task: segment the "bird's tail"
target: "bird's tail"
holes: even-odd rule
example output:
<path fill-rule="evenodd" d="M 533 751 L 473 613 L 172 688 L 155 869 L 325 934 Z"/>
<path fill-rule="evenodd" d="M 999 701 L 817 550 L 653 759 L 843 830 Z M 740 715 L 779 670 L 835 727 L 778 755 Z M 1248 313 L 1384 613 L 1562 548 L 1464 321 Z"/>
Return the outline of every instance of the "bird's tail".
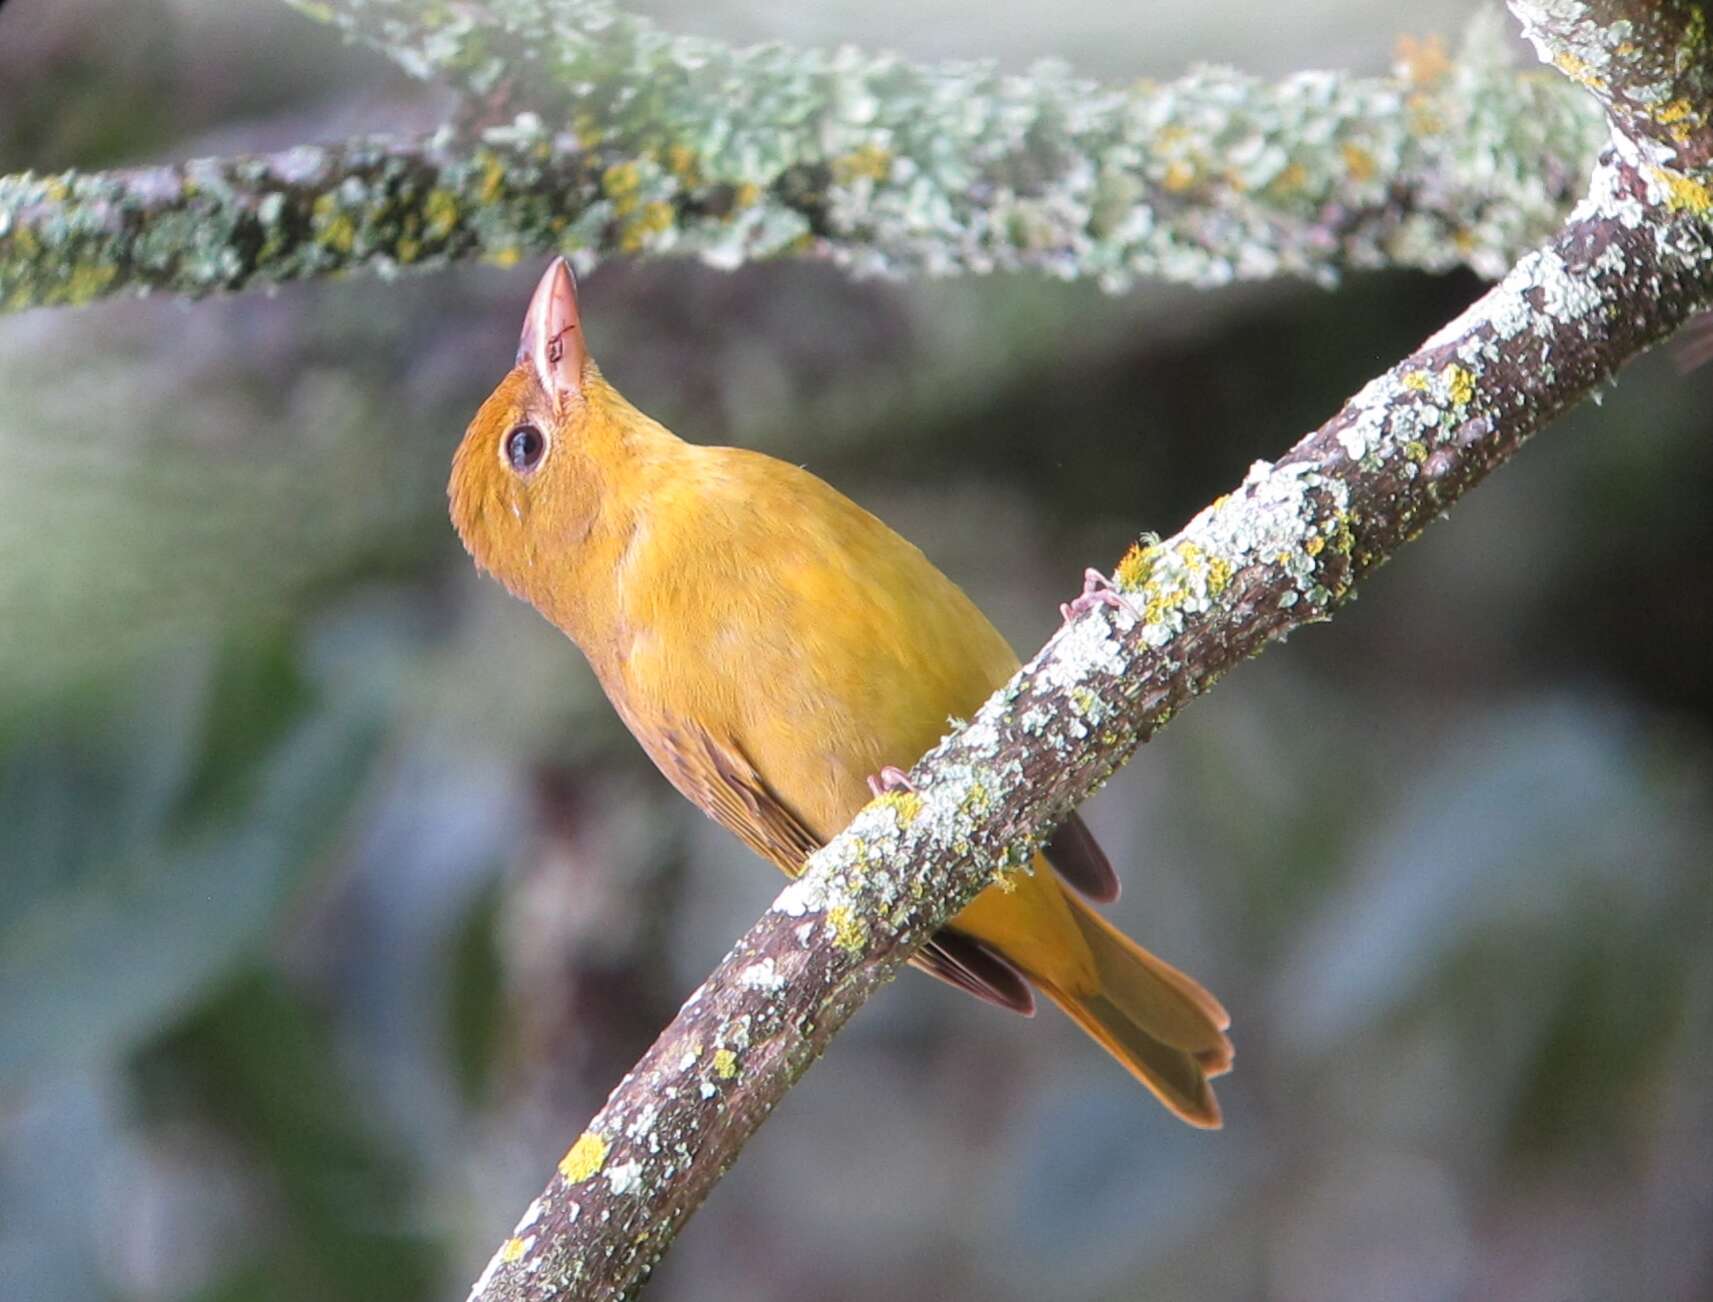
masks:
<path fill-rule="evenodd" d="M 1192 978 L 1141 948 L 1068 891 L 1066 898 L 1092 952 L 1097 983 L 1093 990 L 1067 990 L 1030 973 L 1037 986 L 1179 1117 L 1197 1127 L 1219 1128 L 1222 1114 L 1208 1080 L 1230 1070 L 1235 1051 L 1225 1032 L 1231 1019 L 1218 1001 Z"/>

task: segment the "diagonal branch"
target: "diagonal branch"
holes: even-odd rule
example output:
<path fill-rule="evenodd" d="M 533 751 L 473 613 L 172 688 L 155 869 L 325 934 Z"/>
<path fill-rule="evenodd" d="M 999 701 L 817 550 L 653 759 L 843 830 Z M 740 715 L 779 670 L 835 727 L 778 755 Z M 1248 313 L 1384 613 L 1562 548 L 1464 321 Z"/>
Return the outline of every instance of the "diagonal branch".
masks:
<path fill-rule="evenodd" d="M 1286 274 L 1326 280 L 1349 268 L 1468 266 L 1493 277 L 1560 224 L 1605 133 L 1597 111 L 1563 79 L 1518 71 L 1493 27 L 1476 23 L 1457 59 L 1421 56 L 1384 79 L 1306 72 L 1272 84 L 1226 69 L 1199 69 L 1172 83 L 1110 89 L 1046 64 L 1015 77 L 981 64 L 918 65 L 886 55 L 763 47 L 741 51 L 703 38 L 673 36 L 587 0 L 513 0 L 426 7 L 409 0 L 341 0 L 298 7 L 334 19 L 414 72 L 505 103 L 510 124 L 413 140 L 374 139 L 166 167 L 0 178 L 0 311 L 87 301 L 125 289 L 198 295 L 366 269 L 388 274 L 477 256 L 500 262 L 555 249 L 576 255 L 581 265 L 618 253 L 693 254 L 723 268 L 782 254 L 821 257 L 862 272 L 943 274 L 1029 268 L 1121 286 L 1140 276 L 1207 285 Z"/>
<path fill-rule="evenodd" d="M 1098 608 L 1073 620 L 963 728 L 944 740 L 911 771 L 916 793 L 877 799 L 816 856 L 696 993 L 590 1124 L 474 1287 L 473 1299 L 605 1299 L 631 1296 L 750 1135 L 857 1006 L 965 902 L 1023 862 L 1023 851 L 1185 704 L 1230 668 L 1300 625 L 1325 619 L 1354 586 L 1554 418 L 1713 297 L 1713 172 L 1696 146 L 1702 126 L 1668 146 L 1624 109 L 1635 97 L 1613 96 L 1613 146 L 1601 155 L 1589 193 L 1554 239 L 1522 260 L 1489 293 L 1273 464 L 1258 463 L 1239 487 L 1201 512 L 1176 537 L 1130 553 L 1117 571 L 1136 613 Z M 1568 21 L 1598 9 L 1614 52 L 1624 5 L 1517 2 L 1513 5 L 1545 54 L 1559 62 Z M 1695 33 L 1690 5 L 1635 5 L 1680 20 L 1668 35 L 1678 70 L 1705 77 L 1708 47 Z M 1582 56 L 1584 71 L 1619 87 L 1620 68 Z"/>

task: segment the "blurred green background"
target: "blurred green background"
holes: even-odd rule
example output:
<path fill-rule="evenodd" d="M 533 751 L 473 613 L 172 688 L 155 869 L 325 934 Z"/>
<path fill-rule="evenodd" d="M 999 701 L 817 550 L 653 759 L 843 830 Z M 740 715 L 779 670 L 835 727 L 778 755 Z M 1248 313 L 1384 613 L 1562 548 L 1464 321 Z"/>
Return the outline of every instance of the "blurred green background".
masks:
<path fill-rule="evenodd" d="M 573 647 L 470 567 L 444 517 L 443 479 L 465 421 L 510 361 L 536 265 L 402 280 L 357 279 L 195 304 L 128 301 L 0 318 L 0 1297 L 8 1299 L 458 1299 L 620 1073 L 781 883 L 669 790 L 616 722 Z M 1683 376 L 1660 354 L 1557 427 L 1377 577 L 1358 604 L 1221 682 L 1088 806 L 1128 884 L 1116 919 L 1207 982 L 1233 1010 L 1239 1055 L 1218 1136 L 1178 1126 L 1059 1016 L 1013 1019 L 911 973 L 879 996 L 788 1099 L 681 1239 L 649 1296 L 670 1299 L 1672 1299 L 1713 1297 L 1713 675 L 1713 368 Z M 1279 283 L 1208 293 L 1145 286 L 1120 299 L 1034 277 L 884 285 L 793 262 L 721 273 L 669 262 L 605 267 L 582 287 L 594 351 L 626 394 L 691 439 L 754 446 L 810 466 L 917 540 L 1026 651 L 1042 643 L 1086 564 L 1109 566 L 1140 529 L 1166 530 L 1291 442 L 1480 291 L 1472 277 L 1360 276 L 1333 292 Z M 275 3 L 175 0 L 11 0 L 0 14 L 0 171 L 117 165 L 433 126 L 449 103 Z M 884 44 L 923 56 L 1060 54 L 1101 77 L 1169 76 L 1201 58 L 1273 73 L 1320 65 L 1381 71 L 1400 32 L 1386 7 L 1330 0 L 1257 14 L 1248 3 L 1012 6 L 867 0 L 800 8 L 659 0 L 662 21 L 729 38 Z M 1454 40 L 1471 7 L 1445 0 L 1408 20 Z"/>

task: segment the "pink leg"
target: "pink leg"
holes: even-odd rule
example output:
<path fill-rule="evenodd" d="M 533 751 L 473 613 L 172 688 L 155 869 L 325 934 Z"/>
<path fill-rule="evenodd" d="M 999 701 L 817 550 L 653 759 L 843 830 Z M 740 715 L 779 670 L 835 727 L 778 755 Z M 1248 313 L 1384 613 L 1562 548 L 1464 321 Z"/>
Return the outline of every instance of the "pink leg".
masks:
<path fill-rule="evenodd" d="M 1061 604 L 1061 615 L 1067 622 L 1076 616 L 1101 605 L 1127 610 L 1140 621 L 1142 617 L 1139 611 L 1119 590 L 1108 576 L 1091 567 L 1085 570 L 1083 593 L 1073 601 Z"/>
<path fill-rule="evenodd" d="M 868 777 L 866 781 L 873 797 L 877 797 L 899 789 L 914 791 L 914 786 L 905 771 L 890 765 L 882 768 L 879 773 Z"/>

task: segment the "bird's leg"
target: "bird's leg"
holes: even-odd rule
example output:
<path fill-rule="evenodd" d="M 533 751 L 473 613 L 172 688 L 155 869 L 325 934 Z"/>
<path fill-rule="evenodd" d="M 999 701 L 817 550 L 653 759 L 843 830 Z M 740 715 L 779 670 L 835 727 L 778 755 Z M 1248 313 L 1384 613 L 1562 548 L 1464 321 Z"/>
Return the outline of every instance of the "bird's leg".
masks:
<path fill-rule="evenodd" d="M 1109 577 L 1098 570 L 1091 567 L 1085 570 L 1083 593 L 1071 602 L 1061 604 L 1061 615 L 1067 623 L 1076 616 L 1101 605 L 1129 611 L 1138 621 L 1142 622 L 1142 615 Z"/>
<path fill-rule="evenodd" d="M 906 772 L 894 766 L 887 765 L 876 774 L 868 776 L 866 780 L 872 796 L 877 797 L 901 789 L 914 792 L 916 788 Z"/>

